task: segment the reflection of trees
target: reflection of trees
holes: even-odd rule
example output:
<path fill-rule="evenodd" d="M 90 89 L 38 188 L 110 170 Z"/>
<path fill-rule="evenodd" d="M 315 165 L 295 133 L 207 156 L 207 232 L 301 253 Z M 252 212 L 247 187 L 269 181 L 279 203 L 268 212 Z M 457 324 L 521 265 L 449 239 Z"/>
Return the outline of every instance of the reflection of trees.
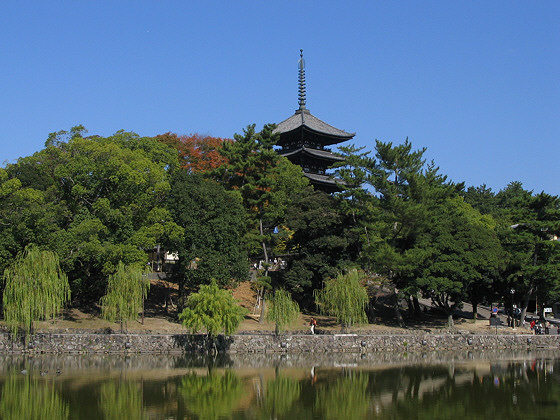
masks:
<path fill-rule="evenodd" d="M 133 382 L 126 382 L 116 383 L 112 381 L 102 385 L 101 389 L 100 406 L 106 420 L 140 420 L 148 418 L 143 406 L 142 397 L 142 393 L 138 388 L 138 384 Z"/>
<path fill-rule="evenodd" d="M 69 419 L 69 406 L 63 401 L 55 390 L 53 385 L 28 376 L 21 378 L 14 376 L 10 376 L 3 385 L 2 392 L 2 397 L 0 403 L 0 415 L 2 419 L 7 420 L 17 419 L 36 420 L 65 419 Z"/>
<path fill-rule="evenodd" d="M 300 397 L 301 388 L 299 382 L 294 379 L 280 376 L 275 379 L 267 381 L 264 391 L 260 398 L 257 398 L 258 411 L 262 414 L 262 418 L 276 418 L 279 416 L 285 415 L 290 409 L 295 401 Z"/>
<path fill-rule="evenodd" d="M 401 371 L 401 375 L 410 376 L 399 380 L 395 377 L 393 391 L 403 392 L 402 396 L 388 405 L 379 413 L 381 418 L 451 419 L 449 418 L 466 419 L 493 418 L 524 419 L 533 416 L 537 418 L 557 418 L 560 404 L 560 379 L 558 373 L 554 374 L 554 366 L 544 366 L 540 369 L 534 365 L 524 367 L 522 363 L 511 363 L 505 366 L 493 367 L 492 371 L 484 376 L 479 376 L 474 370 L 450 372 L 446 380 L 437 381 L 434 375 L 425 375 L 422 379 L 415 373 L 411 376 Z M 405 382 L 417 384 L 425 389 L 431 388 L 429 392 L 411 393 L 401 386 Z M 421 384 L 431 383 L 429 387 Z M 418 383 L 419 378 L 423 383 Z"/>
<path fill-rule="evenodd" d="M 214 371 L 210 371 L 207 376 L 199 376 L 194 373 L 187 375 L 183 378 L 179 387 L 179 393 L 183 398 L 185 402 L 187 410 L 197 415 L 202 419 L 212 420 L 217 419 L 222 416 L 228 417 L 239 402 L 242 395 L 243 390 L 241 382 L 238 376 L 229 370 L 226 370 L 223 376 Z"/>
<path fill-rule="evenodd" d="M 322 418 L 329 419 L 359 419 L 364 417 L 367 412 L 369 405 L 369 399 L 367 393 L 368 379 L 368 375 L 366 374 L 349 371 L 344 373 L 344 377 L 338 380 L 333 384 L 327 384 L 318 390 L 315 403 L 315 410 L 321 413 Z"/>

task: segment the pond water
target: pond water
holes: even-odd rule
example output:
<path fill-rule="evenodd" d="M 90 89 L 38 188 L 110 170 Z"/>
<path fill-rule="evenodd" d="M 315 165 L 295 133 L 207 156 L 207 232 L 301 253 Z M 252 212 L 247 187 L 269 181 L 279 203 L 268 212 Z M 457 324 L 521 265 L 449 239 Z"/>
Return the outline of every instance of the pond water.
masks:
<path fill-rule="evenodd" d="M 560 418 L 560 360 L 557 352 L 513 352 L 394 354 L 376 354 L 222 355 L 217 357 L 152 355 L 64 355 L 0 356 L 0 419 L 291 419 L 553 419 Z"/>

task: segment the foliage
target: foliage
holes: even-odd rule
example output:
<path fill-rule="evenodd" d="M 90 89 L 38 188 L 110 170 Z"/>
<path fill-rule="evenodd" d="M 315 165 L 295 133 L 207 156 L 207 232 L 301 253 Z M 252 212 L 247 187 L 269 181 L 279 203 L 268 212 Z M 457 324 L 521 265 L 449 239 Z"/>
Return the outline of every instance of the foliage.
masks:
<path fill-rule="evenodd" d="M 233 334 L 237 329 L 247 312 L 245 308 L 241 307 L 235 299 L 230 291 L 219 288 L 215 280 L 212 280 L 211 284 L 207 285 L 201 285 L 199 292 L 191 294 L 187 299 L 185 307 L 179 316 L 183 326 L 194 333 L 205 330 L 209 337 L 215 337 L 222 331 L 227 335 Z"/>
<path fill-rule="evenodd" d="M 120 131 L 107 138 L 96 136 L 85 138 L 83 128 L 78 127 L 70 133 L 52 133 L 44 149 L 7 167 L 8 180 L 17 179 L 21 184 L 20 190 L 4 196 L 10 207 L 16 208 L 30 202 L 31 194 L 39 195 L 21 215 L 11 215 L 11 221 L 21 233 L 12 230 L 8 238 L 13 238 L 15 247 L 22 247 L 31 242 L 39 243 L 59 254 L 64 271 L 68 274 L 74 297 L 90 300 L 99 298 L 105 289 L 107 276 L 114 272 L 119 261 L 129 264 L 147 262 L 146 249 L 151 249 L 165 239 L 182 235 L 181 229 L 175 224 L 165 206 L 165 201 L 170 189 L 167 173 L 177 166 L 176 152 L 157 140 Z"/>
<path fill-rule="evenodd" d="M 220 154 L 220 150 L 224 142 L 231 142 L 231 140 L 196 134 L 192 134 L 188 136 L 179 136 L 173 133 L 168 133 L 155 137 L 160 141 L 177 149 L 179 157 L 179 165 L 189 173 L 198 173 L 209 172 L 226 163 L 226 159 Z"/>
<path fill-rule="evenodd" d="M 201 419 L 214 420 L 230 416 L 236 406 L 238 405 L 243 394 L 243 386 L 238 376 L 230 370 L 226 370 L 222 376 L 214 371 L 210 371 L 207 376 L 200 376 L 193 372 L 183 377 L 178 390 L 179 395 L 181 395 L 189 412 L 193 413 Z"/>
<path fill-rule="evenodd" d="M 125 265 L 121 260 L 118 264 L 116 272 L 109 276 L 106 295 L 101 298 L 102 314 L 103 318 L 112 322 L 119 321 L 122 330 L 127 321 L 134 320 L 143 307 L 143 303 L 147 295 L 150 285 L 146 270 L 137 265 Z"/>
<path fill-rule="evenodd" d="M 339 274 L 336 278 L 325 281 L 323 290 L 315 290 L 316 301 L 322 313 L 336 317 L 337 321 L 341 323 L 343 330 L 355 324 L 360 324 L 367 323 L 367 318 L 365 310 L 369 300 L 366 289 L 362 283 L 363 274 L 356 270 L 352 270 L 346 274 Z"/>
<path fill-rule="evenodd" d="M 487 277 L 488 273 L 498 269 L 500 261 L 503 257 L 502 249 L 494 229 L 491 217 L 483 216 L 460 198 L 456 197 L 445 201 L 430 212 L 431 229 L 419 236 L 414 248 L 408 251 L 405 256 L 416 264 L 412 271 L 416 278 L 416 282 L 424 297 L 431 297 L 432 301 L 447 314 L 449 326 L 453 326 L 452 314 L 461 303 L 469 298 L 469 292 L 478 287 Z"/>
<path fill-rule="evenodd" d="M 2 397 L 0 401 L 0 418 L 7 420 L 25 419 L 28 420 L 47 420 L 56 419 L 63 420 L 69 418 L 69 406 L 56 391 L 54 385 L 40 381 L 36 377 L 26 376 L 23 377 L 14 375 L 9 376 L 3 384 L 2 391 Z"/>
<path fill-rule="evenodd" d="M 540 302 L 551 303 L 557 300 L 560 295 L 560 242 L 556 240 L 560 235 L 560 199 L 543 192 L 535 195 L 523 189 L 521 183 L 512 183 L 496 195 L 497 205 L 496 213 L 501 222 L 500 237 L 504 247 L 508 254 L 506 271 L 502 274 L 506 277 L 504 296 L 508 294 L 510 288 L 514 289 L 518 295 L 523 297 L 523 317 L 530 299 L 536 294 Z"/>
<path fill-rule="evenodd" d="M 270 302 L 270 306 L 268 310 L 267 317 L 269 321 L 275 322 L 276 326 L 275 329 L 277 334 L 283 331 L 287 325 L 292 324 L 299 319 L 300 312 L 298 304 L 292 300 L 290 295 L 285 289 L 276 289 Z"/>
<path fill-rule="evenodd" d="M 273 132 L 275 125 L 269 124 L 265 125 L 261 131 L 256 133 L 254 123 L 243 130 L 243 135 L 238 134 L 234 136 L 235 142 L 224 142 L 221 152 L 227 163 L 217 168 L 212 174 L 214 178 L 228 189 L 240 192 L 247 215 L 248 223 L 247 233 L 245 239 L 250 256 L 260 255 L 265 264 L 269 263 L 272 250 L 277 240 L 274 235 L 274 228 L 283 224 L 286 210 L 295 195 L 306 188 L 309 184 L 300 167 L 293 165 L 285 158 L 279 156 L 273 148 L 280 135 Z M 261 322 L 264 322 L 265 298 L 267 289 L 263 287 L 259 290 L 261 306 Z M 265 269 L 264 277 L 268 277 L 268 270 Z"/>
<path fill-rule="evenodd" d="M 28 335 L 33 329 L 33 322 L 46 319 L 54 319 L 66 303 L 70 301 L 70 292 L 67 275 L 61 270 L 58 256 L 54 253 L 49 251 L 41 251 L 37 246 L 28 246 L 25 251 L 19 254 L 13 264 L 4 271 L 5 287 L 3 297 L 4 318 L 12 333 L 16 334 L 21 327 Z"/>
<path fill-rule="evenodd" d="M 179 284 L 194 287 L 213 278 L 221 285 L 228 285 L 232 281 L 241 281 L 246 279 L 248 275 L 247 253 L 244 248 L 242 239 L 245 231 L 245 213 L 238 193 L 226 191 L 222 186 L 211 180 L 205 180 L 200 175 L 179 171 L 171 177 L 172 192 L 168 200 L 168 206 L 174 220 L 183 230 L 183 236 L 167 244 L 168 248 L 177 252 L 180 258 L 174 274 L 179 278 Z M 192 264 L 196 260 L 196 269 Z"/>
<path fill-rule="evenodd" d="M 293 254 L 292 261 L 280 280 L 282 286 L 289 290 L 302 307 L 306 306 L 311 309 L 313 290 L 322 287 L 323 279 L 336 276 L 343 269 L 356 263 L 360 249 L 358 236 L 347 228 L 351 223 L 350 217 L 344 215 L 335 199 L 326 193 L 319 191 L 305 190 L 296 197 L 286 212 L 286 223 L 293 232 L 287 241 L 286 249 Z"/>
<path fill-rule="evenodd" d="M 103 418 L 107 420 L 146 420 L 150 417 L 144 408 L 142 398 L 142 393 L 135 382 L 126 382 L 116 383 L 112 381 L 101 385 L 100 405 L 104 416 Z"/>

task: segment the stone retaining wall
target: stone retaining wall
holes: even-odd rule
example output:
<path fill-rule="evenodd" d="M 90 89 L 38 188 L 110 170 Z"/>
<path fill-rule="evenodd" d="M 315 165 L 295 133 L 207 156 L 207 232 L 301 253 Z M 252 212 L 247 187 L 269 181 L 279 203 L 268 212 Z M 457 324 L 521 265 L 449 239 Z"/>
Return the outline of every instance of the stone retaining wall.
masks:
<path fill-rule="evenodd" d="M 548 349 L 560 349 L 560 335 L 519 335 L 435 334 L 366 335 L 358 334 L 305 335 L 301 334 L 275 336 L 270 334 L 240 334 L 229 337 L 220 336 L 213 342 L 209 342 L 204 335 L 174 334 L 103 334 L 81 333 L 39 333 L 30 338 L 27 346 L 22 339 L 13 341 L 9 334 L 0 334 L 0 354 L 36 353 L 204 353 L 215 347 L 219 351 L 230 353 L 327 353 L 338 353 L 409 352 L 441 350 L 466 350 L 543 348 Z"/>

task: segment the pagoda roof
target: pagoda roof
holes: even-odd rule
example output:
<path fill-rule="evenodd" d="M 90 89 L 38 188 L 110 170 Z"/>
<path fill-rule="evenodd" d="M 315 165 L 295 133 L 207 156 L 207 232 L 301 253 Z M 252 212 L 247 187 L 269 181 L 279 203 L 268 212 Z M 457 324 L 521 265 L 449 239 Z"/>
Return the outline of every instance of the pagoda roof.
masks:
<path fill-rule="evenodd" d="M 278 151 L 279 154 L 285 157 L 288 157 L 298 155 L 299 153 L 303 153 L 322 159 L 329 161 L 342 161 L 346 158 L 338 156 L 329 151 L 305 147 L 301 147 L 296 149 L 287 151 L 281 150 Z"/>
<path fill-rule="evenodd" d="M 319 174 L 313 173 L 305 173 L 304 175 L 314 184 L 319 184 L 331 187 L 339 190 L 341 185 L 344 185 L 344 181 L 340 179 L 337 179 L 330 175 Z"/>
<path fill-rule="evenodd" d="M 279 123 L 274 132 L 282 134 L 291 132 L 299 129 L 306 128 L 317 133 L 336 138 L 340 141 L 350 140 L 356 133 L 349 133 L 343 130 L 334 127 L 314 116 L 306 109 L 298 109 L 294 115 Z"/>

